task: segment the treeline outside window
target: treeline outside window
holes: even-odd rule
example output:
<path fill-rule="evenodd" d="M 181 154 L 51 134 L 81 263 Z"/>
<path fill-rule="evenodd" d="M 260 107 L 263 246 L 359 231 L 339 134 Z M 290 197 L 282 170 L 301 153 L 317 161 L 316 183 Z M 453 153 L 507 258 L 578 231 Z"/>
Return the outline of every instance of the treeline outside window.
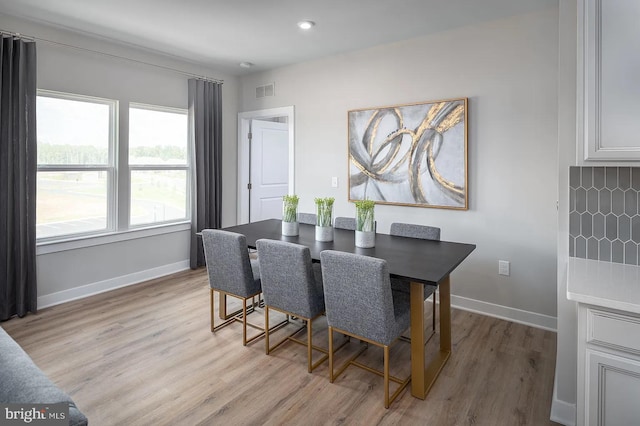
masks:
<path fill-rule="evenodd" d="M 114 232 L 155 225 L 188 221 L 189 170 L 186 110 L 132 103 L 127 109 L 129 129 L 124 135 L 118 127 L 118 102 L 114 100 L 40 90 L 37 97 L 38 174 L 37 185 L 37 237 L 39 241 L 52 241 Z M 117 154 L 128 150 L 128 156 Z"/>

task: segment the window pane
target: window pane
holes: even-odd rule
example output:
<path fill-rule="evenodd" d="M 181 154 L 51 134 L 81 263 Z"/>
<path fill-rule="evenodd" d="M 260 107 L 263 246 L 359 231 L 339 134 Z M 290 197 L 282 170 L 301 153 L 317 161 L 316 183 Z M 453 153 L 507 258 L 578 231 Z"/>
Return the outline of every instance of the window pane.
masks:
<path fill-rule="evenodd" d="M 69 234 L 83 233 L 92 231 L 107 230 L 107 193 L 108 171 L 83 171 L 81 172 L 37 172 L 37 223 L 36 228 L 37 238 L 45 238 Z"/>
<path fill-rule="evenodd" d="M 129 123 L 129 163 L 133 165 L 147 165 L 151 164 L 160 165 L 187 165 L 187 142 L 188 136 L 187 115 L 182 113 L 136 108 L 130 108 Z"/>
<path fill-rule="evenodd" d="M 131 174 L 131 225 L 136 225 L 185 219 L 187 214 L 187 170 L 169 170 L 143 171 L 133 170 Z"/>
<path fill-rule="evenodd" d="M 110 105 L 106 104 L 96 103 L 42 96 L 37 96 L 37 119 L 38 165 L 66 164 L 86 165 L 91 164 L 107 165 L 109 160 Z"/>

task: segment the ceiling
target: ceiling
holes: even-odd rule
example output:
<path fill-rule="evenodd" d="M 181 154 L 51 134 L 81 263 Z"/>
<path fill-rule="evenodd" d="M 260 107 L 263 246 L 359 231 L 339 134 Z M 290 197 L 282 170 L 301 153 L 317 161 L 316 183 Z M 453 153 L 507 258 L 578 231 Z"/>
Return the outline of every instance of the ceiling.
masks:
<path fill-rule="evenodd" d="M 268 0 L 0 0 L 0 13 L 94 35 L 159 52 L 209 66 L 222 72 L 238 75 L 274 68 L 336 54 L 416 37 L 472 24 L 530 12 L 549 7 L 557 7 L 559 0 Z M 304 19 L 315 21 L 317 25 L 305 33 L 295 24 Z M 255 65 L 249 69 L 239 67 L 240 62 L 250 62 Z"/>

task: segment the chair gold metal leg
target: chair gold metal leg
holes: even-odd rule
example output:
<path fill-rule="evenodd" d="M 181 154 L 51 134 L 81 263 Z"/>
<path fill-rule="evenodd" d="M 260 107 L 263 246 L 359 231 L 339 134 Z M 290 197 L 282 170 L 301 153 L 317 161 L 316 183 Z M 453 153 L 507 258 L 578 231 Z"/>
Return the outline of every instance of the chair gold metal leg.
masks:
<path fill-rule="evenodd" d="M 334 380 L 338 377 L 347 369 L 349 365 L 354 365 L 371 372 L 379 375 L 383 378 L 383 373 L 379 371 L 358 362 L 357 359 L 366 349 L 368 349 L 369 342 L 362 338 L 353 336 L 361 340 L 361 347 L 359 351 L 354 354 L 345 362 L 334 372 Z"/>
<path fill-rule="evenodd" d="M 334 357 L 333 344 L 333 329 L 330 325 L 328 328 L 329 351 L 329 367 L 330 379 L 330 383 L 334 383 L 333 366 Z"/>
<path fill-rule="evenodd" d="M 237 311 L 234 315 L 230 315 L 227 319 L 220 324 L 216 326 L 215 324 L 214 303 L 214 296 L 216 290 L 210 288 L 210 312 L 211 332 L 215 333 L 217 331 L 239 320 L 237 316 L 241 311 Z M 223 298 L 223 293 L 218 292 L 220 297 Z"/>
<path fill-rule="evenodd" d="M 389 409 L 389 374 L 390 376 L 389 369 L 389 346 L 384 345 L 384 399 L 385 409 Z"/>
<path fill-rule="evenodd" d="M 307 322 L 307 345 L 308 367 L 308 372 L 311 373 L 312 371 L 312 321 L 310 318 Z"/>
<path fill-rule="evenodd" d="M 247 303 L 246 304 L 246 299 L 243 299 L 243 305 L 242 310 L 243 322 L 242 320 L 243 326 L 243 346 L 247 346 L 247 321 L 246 317 L 247 311 L 246 307 Z"/>
<path fill-rule="evenodd" d="M 265 353 L 268 355 L 270 353 L 269 344 L 269 310 L 268 306 L 265 306 L 264 310 L 265 322 Z"/>
<path fill-rule="evenodd" d="M 215 316 L 213 312 L 213 300 L 214 292 L 212 288 L 211 288 L 209 293 L 211 296 L 211 331 L 213 334 L 213 330 L 216 328 L 214 318 Z"/>
<path fill-rule="evenodd" d="M 355 354 L 341 366 L 339 367 L 337 372 L 333 371 L 332 359 L 330 356 L 330 372 L 332 379 L 331 383 L 344 372 L 350 364 L 377 375 L 383 378 L 384 388 L 384 401 L 385 409 L 389 407 L 408 385 L 411 380 L 410 375 L 403 379 L 390 374 L 390 345 L 386 345 L 355 335 L 351 335 L 364 343 L 360 350 Z M 384 354 L 384 366 L 383 370 L 378 370 L 357 361 L 357 359 L 367 348 L 370 343 L 383 348 Z M 389 381 L 399 384 L 394 393 L 390 396 Z M 344 334 L 349 335 L 344 330 L 336 329 L 334 330 Z M 330 348 L 332 349 L 331 341 L 330 339 Z M 333 351 L 330 354 L 332 357 Z M 331 332 L 334 331 L 333 327 Z"/>
<path fill-rule="evenodd" d="M 265 332 L 266 350 L 267 356 L 279 347 L 289 341 L 299 344 L 307 348 L 308 372 L 310 373 L 321 364 L 328 359 L 328 352 L 326 349 L 319 347 L 313 345 L 313 330 L 312 323 L 314 318 L 307 318 L 295 316 L 288 312 L 277 308 L 273 308 L 265 305 L 265 323 L 268 328 L 269 321 L 269 311 L 274 310 L 284 313 L 286 315 L 286 319 L 273 327 L 269 327 Z M 306 323 L 282 339 L 271 347 L 269 333 L 285 326 L 290 323 L 290 319 L 295 319 L 303 320 Z M 306 329 L 307 333 L 307 339 L 303 341 L 295 337 L 299 333 Z M 313 360 L 313 350 L 320 352 L 323 354 L 314 364 Z"/>
<path fill-rule="evenodd" d="M 265 335 L 264 327 L 260 325 L 260 326 L 247 321 L 247 316 L 255 311 L 255 307 L 251 301 L 251 306 L 248 306 L 248 300 L 259 295 L 256 295 L 245 298 L 229 294 L 230 296 L 242 299 L 242 307 L 233 313 L 227 313 L 226 306 L 226 298 L 227 294 L 218 290 L 210 289 L 210 290 L 210 310 L 211 332 L 214 333 L 222 328 L 235 322 L 242 322 L 243 326 L 243 345 L 246 346 L 250 343 L 260 338 Z M 220 324 L 216 326 L 215 321 L 214 305 L 215 307 L 214 297 L 216 290 L 218 293 L 220 302 L 225 304 L 225 316 L 224 314 L 225 320 Z M 260 331 L 259 333 L 247 339 L 247 327 L 251 327 Z M 283 326 L 285 321 L 270 329 L 273 331 Z M 222 309 L 222 303 L 219 308 Z"/>
<path fill-rule="evenodd" d="M 227 298 L 227 294 L 218 290 L 219 298 L 219 318 L 226 320 L 238 316 L 242 311 L 242 309 L 239 309 L 233 312 L 229 313 L 228 311 L 226 302 Z M 255 306 L 252 302 L 247 311 L 247 313 L 253 313 Z M 252 296 L 252 299 L 256 297 L 257 296 Z M 241 298 L 237 296 L 233 297 Z"/>

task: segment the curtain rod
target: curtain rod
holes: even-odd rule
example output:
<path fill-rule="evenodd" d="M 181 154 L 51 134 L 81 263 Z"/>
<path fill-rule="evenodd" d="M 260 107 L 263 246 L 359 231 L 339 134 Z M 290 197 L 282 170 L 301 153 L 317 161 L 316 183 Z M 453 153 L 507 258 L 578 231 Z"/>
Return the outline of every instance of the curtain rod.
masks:
<path fill-rule="evenodd" d="M 189 77 L 196 78 L 202 80 L 223 84 L 224 80 L 196 74 L 170 67 L 121 56 L 91 49 L 54 41 L 37 37 L 24 35 L 24 34 L 16 32 L 7 31 L 0 29 L 0 34 L 14 37 L 24 39 L 28 41 L 35 41 L 47 43 L 53 45 L 67 48 L 96 54 L 108 57 L 113 59 L 127 61 L 157 68 L 172 72 Z"/>

